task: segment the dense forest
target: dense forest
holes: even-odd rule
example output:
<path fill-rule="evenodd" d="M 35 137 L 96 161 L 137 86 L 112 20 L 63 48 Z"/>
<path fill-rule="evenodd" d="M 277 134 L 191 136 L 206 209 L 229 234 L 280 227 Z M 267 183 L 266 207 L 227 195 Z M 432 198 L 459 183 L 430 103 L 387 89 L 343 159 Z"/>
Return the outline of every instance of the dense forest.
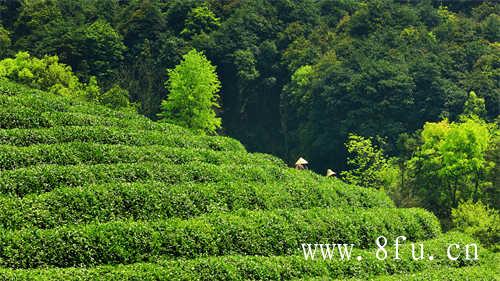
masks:
<path fill-rule="evenodd" d="M 224 0 L 190 1 L 91 1 L 60 0 L 56 1 L 0 1 L 0 57 L 15 57 L 19 64 L 36 61 L 41 64 L 70 66 L 69 75 L 83 84 L 89 97 L 104 92 L 100 99 L 119 105 L 132 104 L 142 114 L 154 120 L 162 117 L 162 102 L 169 94 L 167 69 L 173 69 L 188 51 L 195 49 L 204 54 L 213 65 L 220 80 L 219 106 L 216 113 L 223 121 L 218 133 L 237 138 L 251 151 L 266 152 L 279 156 L 291 164 L 300 156 L 308 160 L 312 169 L 321 173 L 330 167 L 347 181 L 365 186 L 387 189 L 400 204 L 412 205 L 421 192 L 432 208 L 440 209 L 443 205 L 440 186 L 449 185 L 442 193 L 446 193 L 444 216 L 463 199 L 483 199 L 491 206 L 498 206 L 498 167 L 492 168 L 498 160 L 498 134 L 491 129 L 500 111 L 499 65 L 500 59 L 500 6 L 493 1 L 394 1 L 384 0 L 362 1 L 353 0 L 255 1 Z M 444 143 L 448 132 L 478 133 L 476 152 L 455 150 L 457 158 L 461 152 L 480 159 L 463 168 L 447 171 L 425 155 L 425 149 L 433 149 L 431 140 L 425 141 L 425 135 L 437 134 Z M 467 114 L 475 116 L 478 122 L 462 122 Z M 459 182 L 448 183 L 449 179 L 459 177 Z M 429 188 L 439 193 L 429 196 Z M 420 191 L 423 182 L 427 187 Z"/>

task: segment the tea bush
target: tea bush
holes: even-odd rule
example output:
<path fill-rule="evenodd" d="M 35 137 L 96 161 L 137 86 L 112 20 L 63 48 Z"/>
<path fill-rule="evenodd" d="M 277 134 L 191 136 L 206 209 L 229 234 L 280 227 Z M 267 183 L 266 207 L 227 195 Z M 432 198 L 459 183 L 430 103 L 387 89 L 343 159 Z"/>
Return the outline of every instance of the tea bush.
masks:
<path fill-rule="evenodd" d="M 138 183 L 114 183 L 78 188 L 61 188 L 39 195 L 30 195 L 23 198 L 7 197 L 0 197 L 0 229 L 17 229 L 34 227 L 49 228 L 70 224 L 80 224 L 99 221 L 104 222 L 121 219 L 147 220 L 173 217 L 188 218 L 219 211 L 229 212 L 240 209 L 267 210 L 282 208 L 299 208 L 308 209 L 314 207 L 357 208 L 393 207 L 392 203 L 383 192 L 342 184 L 339 180 L 338 184 L 301 182 L 286 182 L 286 189 L 281 182 L 264 184 L 241 181 L 207 184 L 192 183 L 171 185 L 158 182 Z"/>
<path fill-rule="evenodd" d="M 193 258 L 202 256 L 235 254 L 256 255 L 283 255 L 292 254 L 297 251 L 302 243 L 353 243 L 359 248 L 375 247 L 374 241 L 380 234 L 390 240 L 400 235 L 405 235 L 411 241 L 435 238 L 440 232 L 440 225 L 436 218 L 429 212 L 419 209 L 370 209 L 366 210 L 316 209 L 307 210 L 239 211 L 232 213 L 216 213 L 186 220 L 174 219 L 155 221 L 120 221 L 55 228 L 46 230 L 30 229 L 2 233 L 0 237 L 0 264 L 5 267 L 18 268 L 29 268 L 47 266 L 67 267 L 72 266 L 89 266 L 103 264 L 130 263 L 146 261 L 160 255 L 174 258 L 179 257 Z"/>

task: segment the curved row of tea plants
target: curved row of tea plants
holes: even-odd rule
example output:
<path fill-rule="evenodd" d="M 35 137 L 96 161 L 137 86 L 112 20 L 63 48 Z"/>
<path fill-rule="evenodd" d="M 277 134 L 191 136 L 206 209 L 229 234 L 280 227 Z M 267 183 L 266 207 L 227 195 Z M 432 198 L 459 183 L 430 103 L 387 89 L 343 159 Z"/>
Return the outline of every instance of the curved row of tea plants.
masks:
<path fill-rule="evenodd" d="M 0 145 L 0 170 L 13 169 L 42 164 L 72 165 L 83 164 L 102 164 L 125 163 L 150 162 L 157 162 L 177 164 L 182 164 L 195 161 L 219 165 L 237 163 L 241 165 L 247 165 L 252 164 L 261 166 L 266 165 L 273 165 L 285 167 L 285 165 L 280 159 L 261 154 L 252 154 L 242 151 L 220 152 L 205 149 L 181 148 L 175 148 L 164 146 L 141 146 L 115 145 L 78 142 L 43 145 L 34 145 L 26 147 L 20 147 L 8 145 Z"/>
<path fill-rule="evenodd" d="M 0 197 L 0 229 L 17 229 L 34 227 L 41 228 L 51 228 L 64 225 L 97 222 L 106 222 L 118 219 L 132 219 L 136 220 L 163 219 L 172 217 L 189 218 L 212 212 L 228 212 L 241 209 L 258 210 L 270 210 L 280 208 L 300 208 L 307 209 L 315 207 L 358 208 L 393 207 L 392 202 L 382 192 L 351 186 L 347 186 L 339 181 L 334 184 L 325 182 L 315 185 L 303 182 L 290 182 L 285 189 L 281 183 L 262 184 L 241 181 L 211 184 L 198 184 L 194 183 L 171 185 L 158 182 L 109 184 L 76 188 L 61 188 L 39 195 L 30 195 L 23 198 L 11 197 Z"/>
<path fill-rule="evenodd" d="M 190 182 L 208 183 L 213 182 L 227 182 L 244 180 L 252 182 L 270 183 L 283 180 L 287 177 L 298 175 L 296 171 L 273 165 L 264 167 L 249 165 L 230 164 L 226 165 L 217 165 L 195 162 L 179 164 L 148 162 L 141 163 L 130 163 L 62 166 L 58 165 L 40 165 L 12 170 L 5 170 L 0 173 L 0 193 L 20 196 L 21 197 L 27 194 L 47 192 L 62 186 L 83 186 L 89 184 L 95 184 L 117 182 L 158 181 L 170 184 L 176 184 Z"/>
<path fill-rule="evenodd" d="M 47 128 L 57 126 L 114 126 L 122 128 L 132 128 L 152 130 L 158 130 L 162 131 L 174 128 L 180 132 L 193 135 L 189 130 L 176 127 L 165 123 L 153 122 L 147 119 L 125 119 L 118 117 L 109 117 L 77 112 L 62 112 L 42 111 L 29 107 L 17 107 L 15 108 L 0 108 L 0 129 L 21 128 L 38 128 L 42 127 Z"/>
<path fill-rule="evenodd" d="M 17 128 L 11 129 L 0 129 L 0 144 L 5 144 L 19 146 L 26 146 L 40 144 L 53 144 L 71 142 L 89 142 L 107 144 L 119 144 L 140 146 L 151 145 L 161 145 L 171 147 L 198 148 L 205 148 L 219 151 L 223 150 L 240 151 L 245 151 L 244 147 L 237 141 L 230 138 L 219 136 L 194 136 L 181 132 L 177 132 L 177 127 L 165 127 L 162 131 L 156 130 L 148 130 L 129 127 L 109 127 L 97 125 L 99 126 L 59 126 L 47 128 L 43 128 L 21 129 Z"/>
<path fill-rule="evenodd" d="M 9 108 L 18 107 L 31 107 L 43 111 L 76 112 L 84 113 L 103 116 L 130 119 L 139 119 L 148 120 L 145 118 L 137 114 L 131 110 L 122 109 L 122 110 L 111 109 L 102 105 L 82 100 L 76 97 L 61 96 L 48 93 L 37 89 L 33 89 L 26 86 L 14 83 L 5 79 L 0 78 L 0 107 L 5 107 Z"/>
<path fill-rule="evenodd" d="M 45 266 L 56 266 L 61 267 L 142 262 L 160 256 L 193 258 L 202 256 L 235 254 L 254 255 L 285 255 L 295 253 L 302 243 L 352 243 L 361 248 L 374 247 L 374 241 L 379 234 L 391 239 L 403 234 L 413 241 L 436 237 L 440 232 L 440 225 L 436 218 L 430 213 L 420 209 L 377 209 L 359 210 L 321 209 L 314 208 L 309 210 L 239 211 L 232 213 L 215 213 L 186 220 L 174 219 L 155 221 L 118 221 L 56 228 L 47 230 L 31 229 L 4 232 L 0 237 L 0 265 L 13 268 L 29 268 Z"/>
<path fill-rule="evenodd" d="M 0 279 L 7 280 L 175 280 L 293 280 L 299 278 L 307 278 L 322 277 L 316 280 L 329 280 L 337 278 L 348 278 L 353 277 L 362 280 L 368 280 L 379 275 L 400 273 L 414 273 L 422 271 L 432 276 L 451 276 L 456 272 L 471 271 L 483 273 L 487 276 L 492 276 L 491 268 L 497 265 L 493 263 L 499 259 L 481 248 L 479 252 L 480 261 L 468 261 L 462 256 L 456 261 L 452 261 L 446 258 L 445 249 L 449 243 L 459 243 L 463 245 L 473 242 L 471 238 L 459 233 L 449 233 L 441 237 L 423 242 L 425 249 L 434 254 L 436 258 L 432 263 L 427 260 L 419 261 L 413 261 L 410 257 L 410 244 L 400 245 L 400 254 L 401 260 L 394 260 L 392 255 L 382 261 L 376 259 L 374 250 L 363 250 L 355 249 L 351 252 L 353 257 L 360 256 L 364 257 L 360 262 L 355 259 L 345 260 L 334 259 L 330 260 L 305 260 L 302 255 L 279 256 L 238 256 L 234 255 L 173 260 L 160 258 L 151 263 L 139 263 L 127 265 L 103 266 L 80 268 L 59 268 L 18 270 L 6 269 L 0 270 Z M 394 275 L 391 280 L 407 280 L 407 275 L 400 279 L 400 275 Z M 387 247 L 389 253 L 394 253 L 394 247 Z M 449 279 L 453 280 L 476 280 L 474 279 Z M 416 277 L 412 280 L 421 280 Z M 467 274 L 458 276 L 471 276 Z M 472 276 L 477 276 L 474 272 Z"/>

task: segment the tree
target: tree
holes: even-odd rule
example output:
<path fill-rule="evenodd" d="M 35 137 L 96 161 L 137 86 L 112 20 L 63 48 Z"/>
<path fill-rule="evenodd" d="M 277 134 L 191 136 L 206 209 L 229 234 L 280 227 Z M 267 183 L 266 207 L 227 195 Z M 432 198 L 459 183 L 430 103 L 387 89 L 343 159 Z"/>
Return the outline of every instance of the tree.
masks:
<path fill-rule="evenodd" d="M 85 27 L 83 31 L 82 46 L 84 50 L 84 58 L 80 64 L 80 70 L 84 71 L 90 75 L 96 76 L 100 82 L 110 81 L 113 76 L 113 72 L 119 65 L 123 58 L 123 54 L 126 49 L 125 45 L 123 44 L 121 35 L 117 33 L 109 23 L 104 20 L 100 19 Z"/>
<path fill-rule="evenodd" d="M 193 49 L 183 56 L 182 62 L 173 69 L 168 69 L 168 80 L 166 84 L 169 94 L 166 100 L 162 101 L 161 107 L 163 111 L 158 115 L 166 121 L 196 130 L 200 132 L 213 133 L 221 126 L 221 119 L 217 117 L 214 108 L 220 108 L 217 102 L 218 96 L 218 92 L 221 86 L 216 73 L 215 68 L 205 56 L 204 54 Z"/>
<path fill-rule="evenodd" d="M 485 105 L 485 101 L 484 98 L 478 97 L 472 90 L 469 94 L 469 96 L 464 105 L 464 110 L 462 116 L 462 118 L 484 118 L 486 113 Z"/>
<path fill-rule="evenodd" d="M 129 92 L 126 90 L 117 85 L 114 85 L 113 87 L 104 93 L 102 95 L 100 102 L 105 105 L 112 108 L 125 108 L 130 106 L 129 97 Z"/>
<path fill-rule="evenodd" d="M 456 208 L 460 202 L 467 200 L 477 201 L 482 196 L 483 190 L 492 184 L 486 180 L 488 172 L 495 164 L 485 158 L 490 139 L 489 127 L 483 121 L 476 119 L 468 119 L 461 123 L 450 123 L 446 120 L 435 123 L 426 123 L 421 134 L 421 145 L 409 162 L 412 170 L 414 180 L 413 189 L 423 200 L 425 207 L 435 211 L 440 217 L 448 218 L 452 208 Z"/>
<path fill-rule="evenodd" d="M 203 32 L 208 33 L 216 29 L 220 26 L 220 21 L 212 11 L 205 5 L 193 8 L 190 12 L 185 22 L 185 28 L 181 31 L 181 35 L 189 37 L 199 34 Z"/>
<path fill-rule="evenodd" d="M 2 25 L 0 23 L 0 58 L 6 54 L 11 44 L 11 41 L 9 36 L 9 32 L 5 29 L 4 29 Z"/>
<path fill-rule="evenodd" d="M 398 181 L 398 168 L 391 164 L 390 160 L 386 158 L 382 149 L 374 145 L 371 138 L 366 138 L 354 134 L 350 134 L 346 147 L 349 154 L 348 163 L 350 169 L 341 173 L 342 177 L 346 182 L 365 187 L 380 189 L 389 189 L 390 186 Z"/>

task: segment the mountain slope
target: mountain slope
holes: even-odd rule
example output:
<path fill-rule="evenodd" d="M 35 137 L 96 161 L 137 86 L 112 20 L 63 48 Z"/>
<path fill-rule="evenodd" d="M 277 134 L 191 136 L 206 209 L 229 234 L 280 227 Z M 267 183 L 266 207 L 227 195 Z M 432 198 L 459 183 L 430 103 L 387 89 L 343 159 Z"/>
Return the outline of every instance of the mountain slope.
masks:
<path fill-rule="evenodd" d="M 426 270 L 439 272 L 450 267 L 465 267 L 478 269 L 449 272 L 463 276 L 480 273 L 482 260 L 494 255 L 481 249 L 479 262 L 466 261 L 463 257 L 454 262 L 445 258 L 444 247 L 447 243 L 473 243 L 470 237 L 457 233 L 442 235 L 438 220 L 430 213 L 420 209 L 397 209 L 383 192 L 348 185 L 338 180 L 288 168 L 283 161 L 269 155 L 249 152 L 236 140 L 218 136 L 199 136 L 188 130 L 169 124 L 153 122 L 132 112 L 118 111 L 65 97 L 56 96 L 2 80 L 0 89 L 0 279 L 13 280 L 178 280 L 287 280 L 297 278 L 365 278 L 369 276 L 416 273 Z M 390 257 L 382 262 L 375 258 L 376 245 L 374 241 L 381 234 L 391 241 L 403 234 L 411 241 L 422 241 L 439 260 L 414 262 L 408 256 L 410 245 L 404 245 L 404 261 L 395 261 Z M 305 260 L 300 248 L 302 243 L 354 243 L 353 257 L 362 256 L 362 260 Z"/>

